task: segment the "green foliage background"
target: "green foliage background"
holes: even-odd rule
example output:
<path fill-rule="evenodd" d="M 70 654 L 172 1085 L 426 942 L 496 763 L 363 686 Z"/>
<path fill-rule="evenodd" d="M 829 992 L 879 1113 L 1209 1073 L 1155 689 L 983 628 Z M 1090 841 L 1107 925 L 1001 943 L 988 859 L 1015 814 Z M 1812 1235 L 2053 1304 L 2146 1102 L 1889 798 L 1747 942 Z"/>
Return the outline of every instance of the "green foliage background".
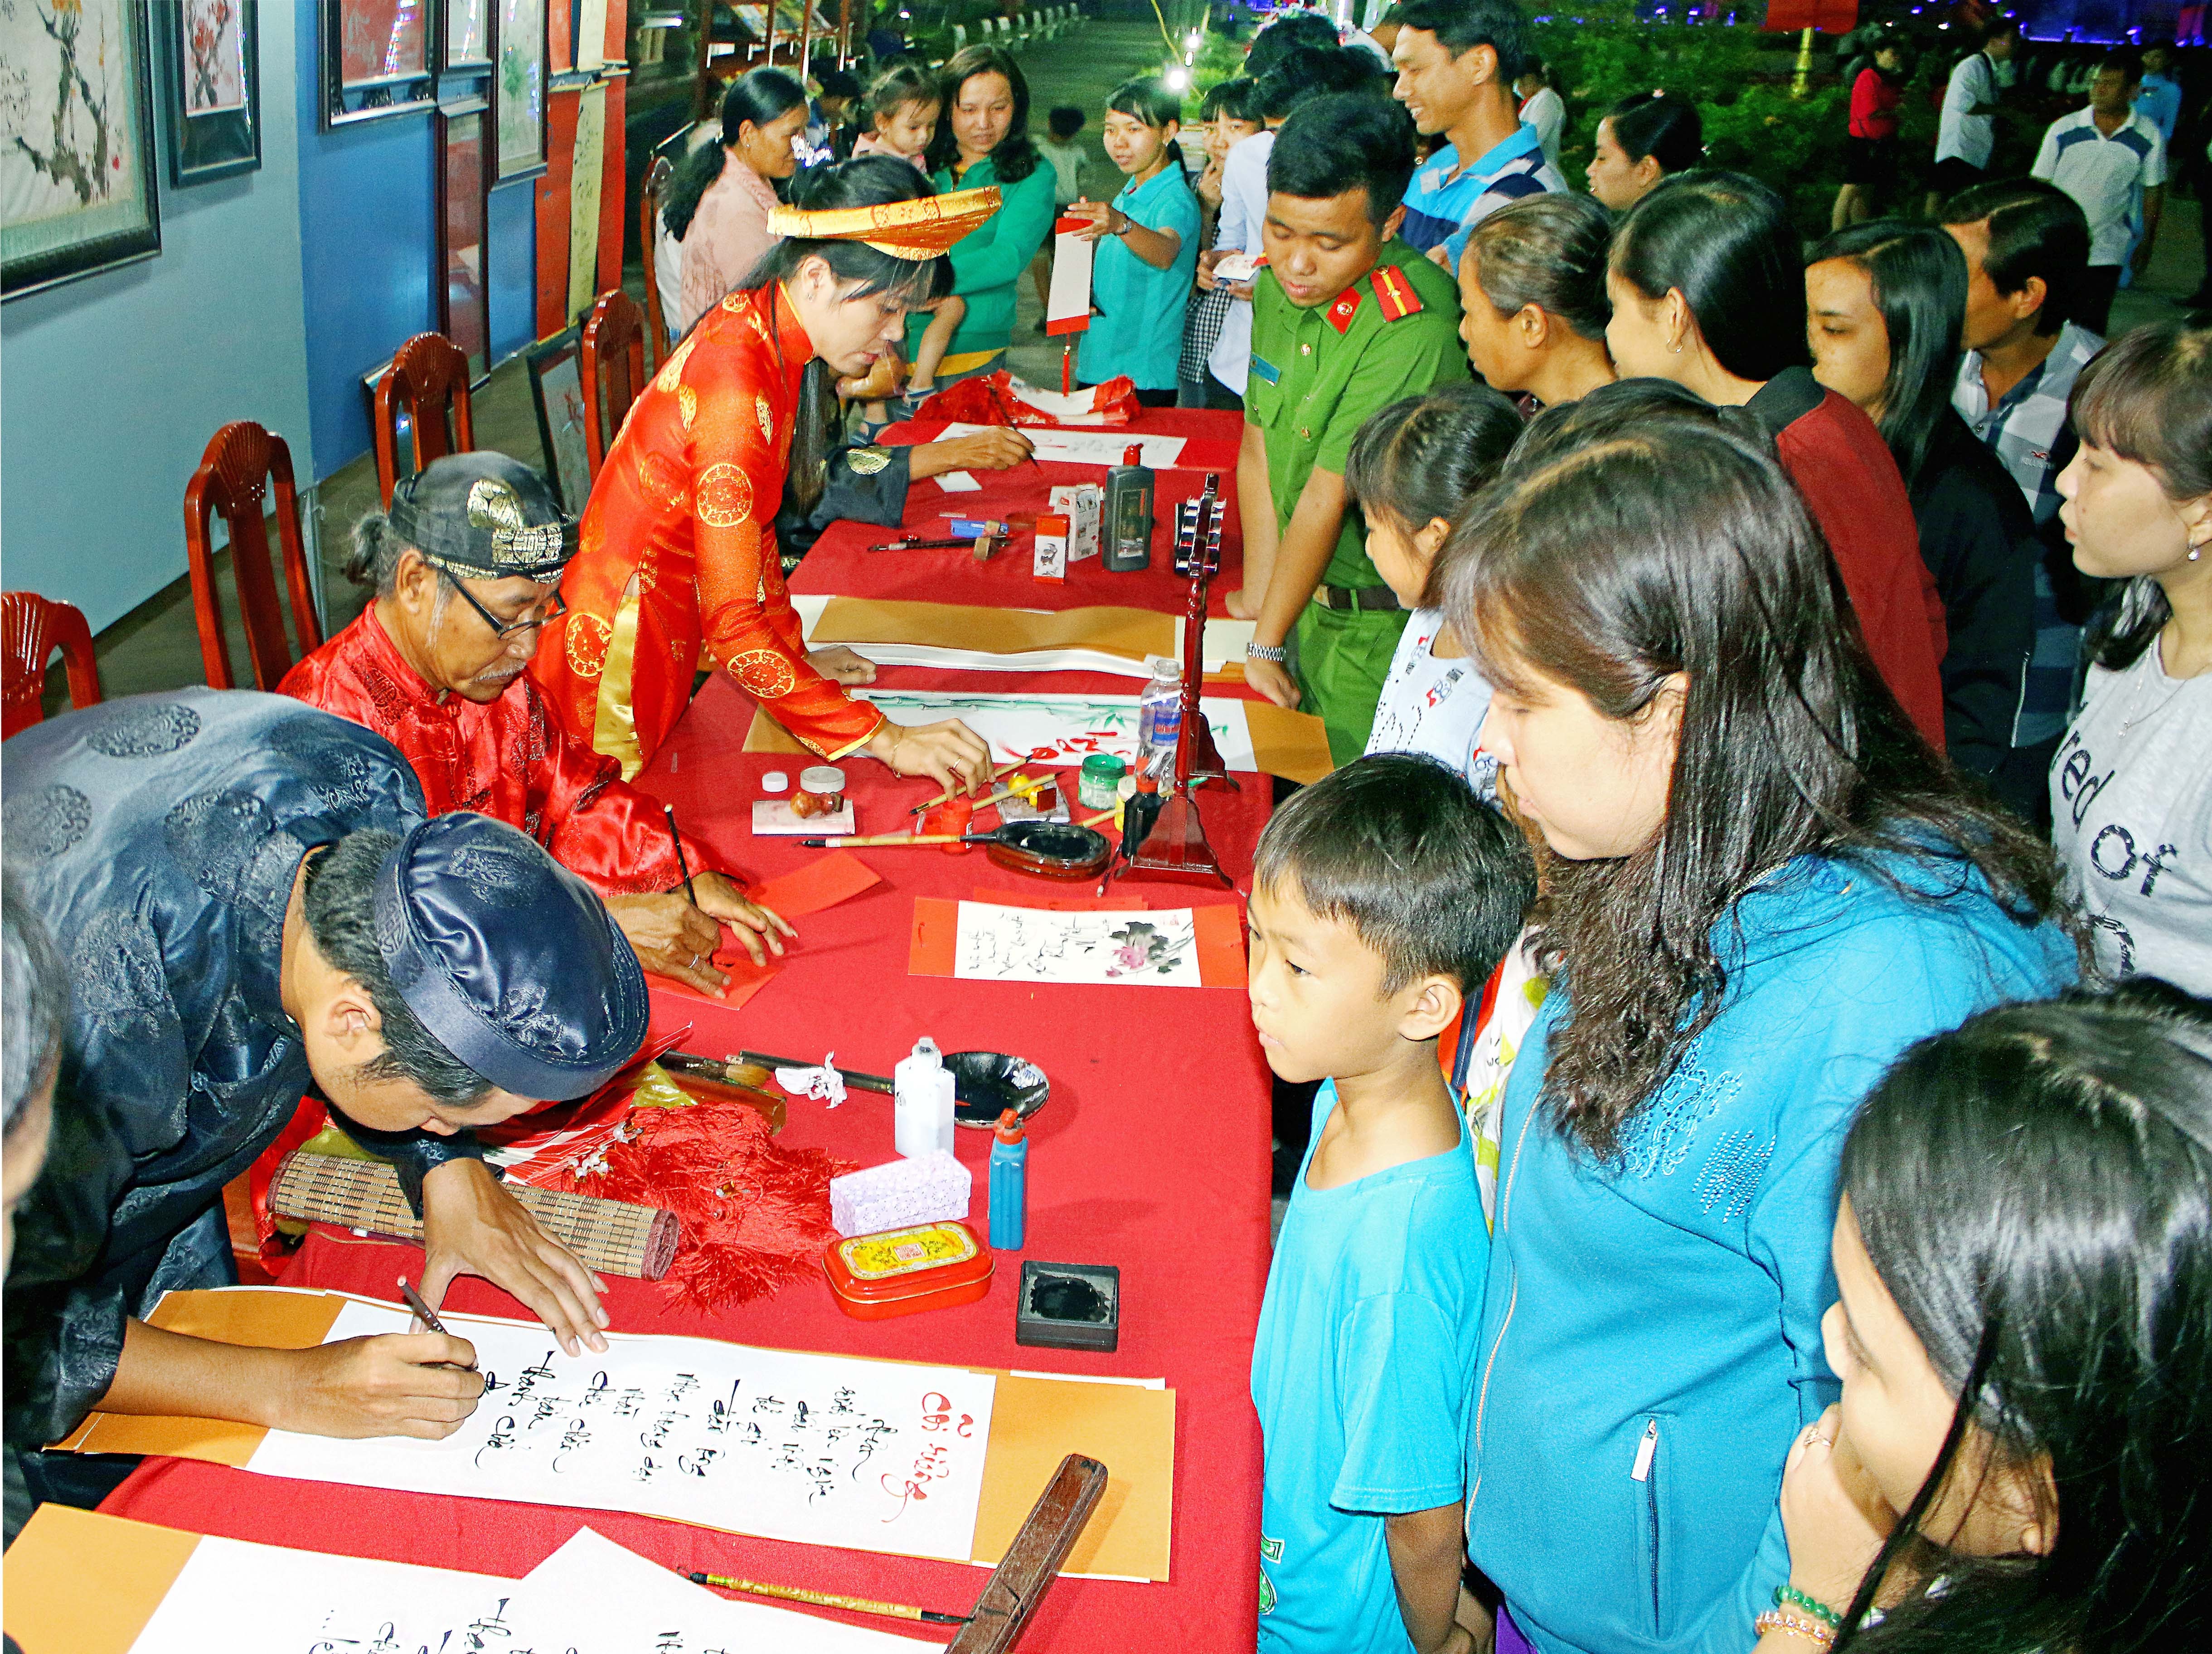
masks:
<path fill-rule="evenodd" d="M 1536 45 L 1570 110 L 1561 161 L 1570 186 L 1582 191 L 1597 122 L 1622 98 L 1661 88 L 1698 105 L 1711 164 L 1758 176 L 1784 194 L 1801 230 L 1810 237 L 1826 234 L 1835 195 L 1843 179 L 1849 100 L 1830 41 L 1818 43 L 1814 79 L 1802 100 L 1790 94 L 1796 38 L 1765 33 L 1749 24 L 1667 24 L 1638 21 L 1625 4 L 1578 5 L 1576 17 L 1553 16 L 1532 26 Z M 1929 94 L 1949 65 L 1931 53 L 1919 63 L 1899 112 L 1903 170 L 1898 203 L 1917 202 L 1926 157 L 1932 155 L 1936 120 Z M 1239 71 L 1242 47 L 1218 36 L 1210 37 L 1196 63 L 1199 91 Z"/>

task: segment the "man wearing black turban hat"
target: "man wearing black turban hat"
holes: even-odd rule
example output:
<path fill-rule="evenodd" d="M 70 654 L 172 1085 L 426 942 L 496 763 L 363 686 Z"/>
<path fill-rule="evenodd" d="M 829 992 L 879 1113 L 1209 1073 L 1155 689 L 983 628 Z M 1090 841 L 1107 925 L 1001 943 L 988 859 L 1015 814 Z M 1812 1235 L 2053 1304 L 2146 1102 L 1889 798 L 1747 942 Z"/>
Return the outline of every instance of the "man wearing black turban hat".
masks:
<path fill-rule="evenodd" d="M 500 453 L 474 451 L 445 456 L 398 485 L 388 514 L 369 515 L 358 525 L 348 574 L 378 594 L 358 618 L 286 674 L 278 691 L 364 725 L 394 743 L 412 763 L 432 813 L 475 810 L 521 828 L 599 891 L 647 969 L 714 994 L 726 983 L 713 960 L 726 921 L 757 964 L 793 928 L 777 915 L 749 902 L 700 842 L 685 840 L 693 905 L 659 805 L 622 779 L 620 765 L 563 730 L 526 671 L 542 629 L 559 611 L 556 586 L 575 547 L 575 531 L 538 473 Z"/>
<path fill-rule="evenodd" d="M 311 1087 L 351 1133 L 394 1164 L 427 1233 L 424 1293 L 434 1304 L 455 1274 L 480 1274 L 528 1304 L 568 1349 L 605 1347 L 592 1275 L 496 1185 L 469 1128 L 592 1092 L 629 1061 L 642 1041 L 648 1008 L 641 966 L 597 896 L 521 832 L 476 813 L 426 818 L 420 787 L 402 755 L 374 733 L 281 696 L 192 690 L 112 702 L 35 727 L 7 743 L 4 842 L 12 882 L 57 941 L 71 990 L 57 1081 L 76 1105 L 57 1127 L 47 1169 L 21 1211 L 8 1287 L 9 1453 L 59 1440 L 91 1409 L 223 1418 L 323 1434 L 446 1436 L 471 1411 L 483 1384 L 465 1341 L 427 1332 L 284 1351 L 220 1345 L 150 1328 L 140 1320 L 165 1291 L 233 1280 L 221 1191 L 276 1137 Z M 25 1452 L 33 1493 L 78 1500 L 88 1481 L 64 1456 Z"/>

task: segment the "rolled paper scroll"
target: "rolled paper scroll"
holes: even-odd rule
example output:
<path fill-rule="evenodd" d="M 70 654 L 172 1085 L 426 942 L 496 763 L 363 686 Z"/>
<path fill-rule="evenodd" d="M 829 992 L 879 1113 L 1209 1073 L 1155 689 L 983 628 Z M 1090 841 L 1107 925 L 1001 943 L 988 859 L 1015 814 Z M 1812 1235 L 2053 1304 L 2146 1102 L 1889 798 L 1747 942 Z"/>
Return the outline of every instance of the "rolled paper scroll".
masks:
<path fill-rule="evenodd" d="M 654 1207 L 572 1193 L 552 1192 L 508 1181 L 507 1191 L 551 1235 L 595 1270 L 650 1280 L 660 1280 L 674 1259 L 681 1231 L 676 1213 Z M 423 1231 L 402 1195 L 395 1171 L 387 1163 L 298 1151 L 282 1164 L 270 1189 L 270 1209 L 279 1216 L 327 1223 L 420 1243 Z"/>

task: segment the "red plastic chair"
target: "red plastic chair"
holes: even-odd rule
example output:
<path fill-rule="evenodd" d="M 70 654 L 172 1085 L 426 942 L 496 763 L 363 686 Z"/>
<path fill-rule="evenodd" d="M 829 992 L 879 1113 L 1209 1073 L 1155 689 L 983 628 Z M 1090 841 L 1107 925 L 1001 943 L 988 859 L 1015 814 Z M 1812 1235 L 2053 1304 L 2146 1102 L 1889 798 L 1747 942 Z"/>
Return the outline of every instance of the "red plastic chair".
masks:
<path fill-rule="evenodd" d="M 403 344 L 375 389 L 374 441 L 382 504 L 389 508 L 397 481 L 397 421 L 403 407 L 410 423 L 414 469 L 418 471 L 445 454 L 474 449 L 468 357 L 441 333 L 421 333 Z"/>
<path fill-rule="evenodd" d="M 645 311 L 619 288 L 602 294 L 596 301 L 582 331 L 579 367 L 586 406 L 586 444 L 589 476 L 595 483 L 605 455 L 646 382 L 645 336 L 647 331 Z"/>
<path fill-rule="evenodd" d="M 661 195 L 673 174 L 673 167 L 666 156 L 655 156 L 643 182 L 640 210 L 640 233 L 644 284 L 647 298 L 648 365 L 656 373 L 662 359 L 671 320 L 662 313 L 660 291 L 657 278 L 656 245 Z"/>
<path fill-rule="evenodd" d="M 295 661 L 281 616 L 267 534 L 264 500 L 272 500 L 295 632 L 303 655 L 321 646 L 323 637 L 313 604 L 301 534 L 291 459 L 286 442 L 252 421 L 227 424 L 213 437 L 187 487 L 185 503 L 185 531 L 196 620 L 208 685 L 223 690 L 235 688 L 215 576 L 211 519 L 220 514 L 228 530 L 231 562 L 256 689 L 272 692 Z"/>
<path fill-rule="evenodd" d="M 42 721 L 44 693 L 48 660 L 58 648 L 65 664 L 71 708 L 80 710 L 100 702 L 103 697 L 91 634 L 85 615 L 72 605 L 46 599 L 29 591 L 0 593 L 0 739 Z"/>

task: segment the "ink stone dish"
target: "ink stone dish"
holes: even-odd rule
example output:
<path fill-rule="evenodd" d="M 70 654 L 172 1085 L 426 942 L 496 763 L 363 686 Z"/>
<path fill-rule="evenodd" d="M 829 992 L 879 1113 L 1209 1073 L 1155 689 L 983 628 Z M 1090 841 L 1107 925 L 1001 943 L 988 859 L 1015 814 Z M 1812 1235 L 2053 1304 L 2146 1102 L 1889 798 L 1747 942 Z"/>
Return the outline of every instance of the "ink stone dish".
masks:
<path fill-rule="evenodd" d="M 1117 1349 L 1119 1324 L 1119 1270 L 1112 1266 L 1024 1262 L 1017 1304 L 1017 1344 L 1110 1353 Z"/>
<path fill-rule="evenodd" d="M 959 1125 L 987 1128 L 995 1126 L 1003 1112 L 1012 1108 L 1024 1121 L 1042 1109 L 1050 1096 L 1048 1079 L 1042 1069 L 1027 1059 L 995 1052 L 969 1051 L 946 1054 L 943 1064 L 955 1075 L 956 1121 Z"/>

